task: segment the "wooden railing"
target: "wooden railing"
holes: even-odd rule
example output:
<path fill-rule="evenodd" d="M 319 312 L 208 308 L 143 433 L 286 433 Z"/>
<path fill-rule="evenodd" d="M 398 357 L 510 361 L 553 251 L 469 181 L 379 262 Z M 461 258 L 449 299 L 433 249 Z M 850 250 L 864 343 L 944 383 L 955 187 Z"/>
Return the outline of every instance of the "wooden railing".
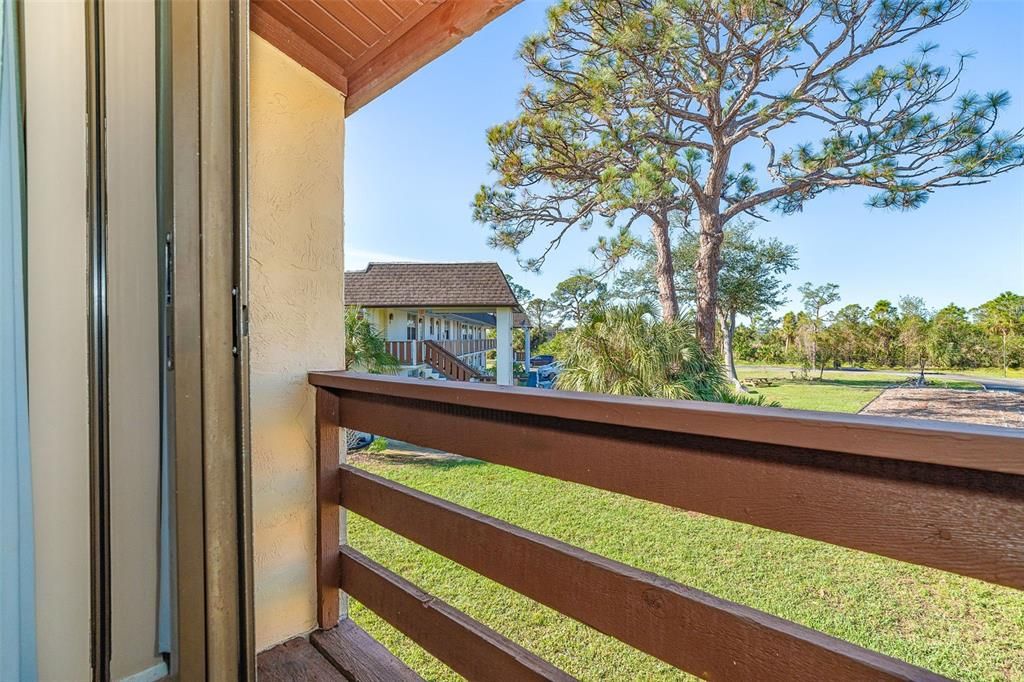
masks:
<path fill-rule="evenodd" d="M 403 365 L 407 365 L 418 364 L 422 358 L 422 354 L 418 347 L 420 342 L 409 340 L 404 341 L 386 341 L 386 351 L 393 356 Z"/>
<path fill-rule="evenodd" d="M 345 426 L 619 493 L 928 566 L 1020 589 L 1024 588 L 1024 434 L 1005 429 L 677 401 L 637 399 L 459 383 L 435 383 L 341 372 L 314 372 L 309 381 L 317 387 L 319 541 L 318 586 L 321 628 L 336 625 L 340 590 L 362 603 L 468 679 L 571 679 L 567 674 L 339 542 L 339 504 L 456 562 L 681 669 L 705 678 L 737 680 L 941 679 L 938 675 L 814 630 L 594 554 L 339 463 L 337 429 Z"/>
<path fill-rule="evenodd" d="M 457 356 L 462 356 L 474 353 L 484 352 L 496 349 L 496 339 L 491 338 L 489 339 L 455 340 L 438 340 L 434 342 L 450 353 Z"/>
<path fill-rule="evenodd" d="M 475 353 L 485 352 L 496 348 L 496 339 L 475 339 L 473 340 L 439 340 L 435 341 L 411 340 L 386 341 L 386 350 L 397 359 L 403 365 L 411 365 L 423 363 L 425 359 L 424 343 L 434 343 L 456 357 L 461 357 Z"/>
<path fill-rule="evenodd" d="M 463 381 L 469 381 L 473 379 L 478 379 L 482 376 L 478 371 L 464 362 L 441 346 L 438 342 L 430 341 L 425 341 L 422 346 L 423 352 L 423 361 L 430 367 L 450 380 Z"/>

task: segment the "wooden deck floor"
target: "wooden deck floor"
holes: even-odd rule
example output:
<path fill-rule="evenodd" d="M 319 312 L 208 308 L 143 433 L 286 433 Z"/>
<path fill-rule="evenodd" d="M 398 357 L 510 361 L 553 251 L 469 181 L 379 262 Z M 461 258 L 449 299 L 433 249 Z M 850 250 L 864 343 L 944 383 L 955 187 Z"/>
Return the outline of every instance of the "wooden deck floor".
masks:
<path fill-rule="evenodd" d="M 315 682 L 349 681 L 354 682 L 422 682 L 422 678 L 397 659 L 384 647 L 351 621 L 345 620 L 333 629 L 311 633 L 309 640 L 298 636 L 259 654 L 257 660 L 259 682 L 292 682 L 296 680 Z"/>

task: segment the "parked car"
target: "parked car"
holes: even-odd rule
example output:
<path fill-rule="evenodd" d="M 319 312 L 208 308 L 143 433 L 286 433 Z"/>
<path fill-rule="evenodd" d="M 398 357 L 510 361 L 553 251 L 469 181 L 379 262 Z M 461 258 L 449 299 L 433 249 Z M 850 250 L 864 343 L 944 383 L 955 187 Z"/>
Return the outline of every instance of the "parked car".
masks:
<path fill-rule="evenodd" d="M 548 382 L 552 382 L 556 379 L 562 368 L 561 364 L 555 361 L 541 367 L 537 368 L 538 378 L 541 383 Z"/>
<path fill-rule="evenodd" d="M 532 356 L 530 364 L 531 368 L 536 369 L 554 362 L 555 358 L 554 356 L 545 354 L 546 355 L 538 355 Z"/>
<path fill-rule="evenodd" d="M 372 434 L 351 429 L 347 429 L 346 434 L 347 448 L 349 452 L 360 450 L 370 445 L 376 437 Z"/>

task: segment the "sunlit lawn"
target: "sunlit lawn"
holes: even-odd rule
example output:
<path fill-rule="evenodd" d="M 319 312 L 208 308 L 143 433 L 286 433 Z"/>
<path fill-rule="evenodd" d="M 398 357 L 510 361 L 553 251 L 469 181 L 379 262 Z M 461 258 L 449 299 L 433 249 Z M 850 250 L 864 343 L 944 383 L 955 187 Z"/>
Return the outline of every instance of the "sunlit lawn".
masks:
<path fill-rule="evenodd" d="M 930 367 L 926 369 L 926 373 L 941 373 L 992 378 L 1004 378 L 1004 373 L 1002 367 L 990 367 L 963 369 L 947 369 Z M 796 365 L 763 363 L 749 363 L 738 360 L 737 364 L 738 372 L 742 373 L 746 370 L 770 364 L 774 367 L 787 367 L 787 377 L 789 369 L 798 372 L 800 368 Z M 901 368 L 885 368 L 865 367 L 871 371 L 896 371 L 908 373 L 917 372 L 917 367 Z M 1006 378 L 1024 379 L 1024 368 L 1011 368 L 1007 368 Z M 850 374 L 848 370 L 845 374 Z"/>
<path fill-rule="evenodd" d="M 823 378 L 818 379 L 818 372 L 810 372 L 805 379 L 799 369 L 790 370 L 738 367 L 737 372 L 741 379 L 768 378 L 773 380 L 773 386 L 751 388 L 752 395 L 764 395 L 766 400 L 775 401 L 785 408 L 853 413 L 858 412 L 886 388 L 904 381 L 908 377 L 897 375 L 860 374 L 847 371 L 825 371 Z M 964 389 L 979 389 L 980 385 L 969 382 L 929 380 L 927 384 L 938 387 Z"/>
<path fill-rule="evenodd" d="M 354 456 L 357 465 L 412 487 L 623 562 L 797 622 L 953 677 L 973 680 L 1024 679 L 1024 593 L 859 552 L 663 506 L 478 461 L 462 459 L 424 459 L 386 454 Z M 588 680 L 662 680 L 686 678 L 684 674 L 354 515 L 349 524 L 350 544 L 401 575 L 580 678 Z M 784 407 L 856 413 L 887 387 L 902 382 L 906 377 L 826 371 L 822 380 L 794 377 L 790 370 L 740 369 L 741 378 L 770 377 L 774 385 L 753 390 Z M 435 659 L 359 604 L 352 605 L 354 619 L 430 681 L 460 679 Z M 946 382 L 949 388 L 979 388 L 970 382 Z"/>
<path fill-rule="evenodd" d="M 623 562 L 809 626 L 956 678 L 975 680 L 1024 680 L 1024 593 L 859 552 L 663 506 L 478 461 L 465 459 L 421 461 L 399 456 L 359 454 L 352 459 L 361 467 L 396 481 Z M 350 515 L 349 534 L 351 545 L 423 588 L 584 680 L 654 680 L 685 679 L 682 673 L 424 549 L 361 518 Z M 456 680 L 457 676 L 362 606 L 353 602 L 352 613 L 356 621 L 429 680 Z"/>
<path fill-rule="evenodd" d="M 1024 368 L 1008 368 L 1005 375 L 1001 366 L 994 368 L 980 368 L 950 371 L 952 373 L 973 376 L 996 378 L 1000 378 L 1004 377 L 1009 378 L 1024 379 Z"/>

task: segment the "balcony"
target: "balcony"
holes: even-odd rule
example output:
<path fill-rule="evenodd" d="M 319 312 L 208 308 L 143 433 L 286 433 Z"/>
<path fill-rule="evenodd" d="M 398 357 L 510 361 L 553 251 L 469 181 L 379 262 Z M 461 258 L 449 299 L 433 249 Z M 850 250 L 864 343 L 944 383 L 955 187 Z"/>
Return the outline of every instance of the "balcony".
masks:
<path fill-rule="evenodd" d="M 487 352 L 496 349 L 496 339 L 491 338 L 487 339 L 449 340 L 437 340 L 431 341 L 452 355 L 461 358 L 477 353 Z M 417 340 L 401 340 L 399 341 L 387 341 L 387 350 L 392 355 L 404 366 L 421 364 L 426 356 L 424 345 L 429 341 Z"/>
<path fill-rule="evenodd" d="M 943 679 L 928 671 L 788 621 L 608 559 L 367 473 L 337 460 L 340 427 L 350 427 L 539 474 L 1018 588 L 1024 587 L 1024 459 L 1024 436 L 997 429 L 674 401 L 628 399 L 470 384 L 439 383 L 341 372 L 313 372 L 308 379 L 317 389 L 319 633 L 288 645 L 303 655 L 291 655 L 280 647 L 261 655 L 261 671 L 301 659 L 347 679 L 415 679 L 415 675 L 345 618 L 345 598 L 356 599 L 467 679 L 573 679 L 567 674 L 347 546 L 341 531 L 347 509 L 478 573 L 680 669 L 708 679 Z M 353 672 L 353 661 L 375 670 Z"/>
<path fill-rule="evenodd" d="M 318 390 L 319 504 L 319 632 L 262 656 L 263 667 L 284 670 L 281 679 L 309 678 L 288 667 L 300 658 L 323 672 L 357 679 L 356 661 L 391 670 L 377 679 L 400 679 L 413 674 L 347 618 L 344 597 L 358 601 L 463 676 L 472 679 L 567 679 L 565 672 L 473 618 L 398 575 L 395 565 L 342 538 L 343 514 L 348 510 L 559 612 L 680 669 L 710 679 L 938 679 L 928 671 L 778 617 L 543 536 L 338 462 L 338 428 L 348 427 L 626 495 L 1016 587 L 1024 587 L 1024 522 L 1020 518 L 1024 441 L 984 429 L 902 424 L 880 419 L 810 415 L 712 405 L 620 399 L 317 372 L 309 380 Z M 389 350 L 407 366 L 425 361 L 425 341 L 390 341 Z M 495 340 L 441 341 L 441 347 L 457 357 L 495 347 Z"/>

